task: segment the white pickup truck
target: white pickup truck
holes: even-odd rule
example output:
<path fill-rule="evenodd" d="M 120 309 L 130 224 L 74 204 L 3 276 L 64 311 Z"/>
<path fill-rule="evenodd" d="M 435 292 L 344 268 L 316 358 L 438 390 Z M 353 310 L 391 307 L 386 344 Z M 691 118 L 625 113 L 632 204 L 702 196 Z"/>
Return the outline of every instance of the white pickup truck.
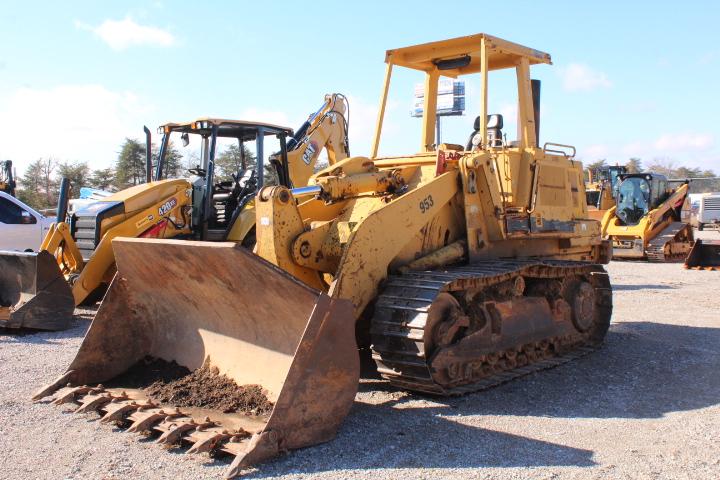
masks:
<path fill-rule="evenodd" d="M 0 250 L 37 251 L 55 218 L 45 217 L 18 199 L 4 192 L 0 192 Z"/>

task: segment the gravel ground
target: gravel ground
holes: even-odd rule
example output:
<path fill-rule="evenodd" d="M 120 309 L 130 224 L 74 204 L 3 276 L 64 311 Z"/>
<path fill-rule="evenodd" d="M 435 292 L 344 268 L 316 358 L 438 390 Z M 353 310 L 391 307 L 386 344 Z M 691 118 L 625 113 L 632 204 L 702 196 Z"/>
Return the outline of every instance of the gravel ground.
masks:
<path fill-rule="evenodd" d="M 612 262 L 608 268 L 613 281 L 615 309 L 605 348 L 573 363 L 526 377 L 492 390 L 455 399 L 436 399 L 400 392 L 378 380 L 363 380 L 351 413 L 334 442 L 289 453 L 253 471 L 245 478 L 486 478 L 491 479 L 622 478 L 720 478 L 720 272 L 685 271 L 680 265 Z M 97 416 L 66 413 L 62 408 L 28 401 L 33 390 L 65 371 L 83 337 L 91 312 L 78 315 L 72 328 L 66 332 L 17 335 L 0 332 L 0 449 L 3 458 L 0 477 L 14 479 L 144 478 L 159 479 L 220 478 L 227 463 L 201 455 L 186 455 L 180 450 L 165 450 L 146 439 L 97 422 Z M 719 238 L 717 232 L 703 232 L 702 237 Z"/>

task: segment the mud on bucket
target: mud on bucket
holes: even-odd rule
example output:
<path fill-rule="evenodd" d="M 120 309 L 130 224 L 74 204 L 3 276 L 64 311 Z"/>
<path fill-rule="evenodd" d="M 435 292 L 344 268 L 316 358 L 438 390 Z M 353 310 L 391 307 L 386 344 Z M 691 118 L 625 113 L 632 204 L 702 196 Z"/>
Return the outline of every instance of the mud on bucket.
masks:
<path fill-rule="evenodd" d="M 84 395 L 109 395 L 114 399 L 106 407 L 119 408 L 124 403 L 143 403 L 142 393 L 123 386 L 95 387 L 99 383 L 106 384 L 147 357 L 173 362 L 192 371 L 204 366 L 231 380 L 239 387 L 258 385 L 274 406 L 270 415 L 226 414 L 220 411 L 172 410 L 173 405 L 150 405 L 141 410 L 147 413 L 164 407 L 165 416 L 158 414 L 156 421 L 142 426 L 164 436 L 171 430 L 184 430 L 175 440 L 194 444 L 190 451 L 201 451 L 200 445 L 212 445 L 212 449 L 237 455 L 227 475 L 236 476 L 242 468 L 273 456 L 280 451 L 319 443 L 332 439 L 353 403 L 359 377 L 359 364 L 354 335 L 353 309 L 349 301 L 333 299 L 308 287 L 281 270 L 234 243 L 214 243 L 170 240 L 116 239 L 113 244 L 118 271 L 75 358 L 64 376 L 38 394 L 39 398 L 68 383 L 81 395 L 74 400 L 82 404 Z M 137 409 L 125 418 L 134 424 L 144 419 Z M 168 410 L 176 412 L 174 418 L 166 419 Z M 55 395 L 67 395 L 69 390 L 63 389 Z M 107 408 L 100 407 L 99 412 L 108 416 Z M 203 427 L 201 418 L 211 422 Z"/>

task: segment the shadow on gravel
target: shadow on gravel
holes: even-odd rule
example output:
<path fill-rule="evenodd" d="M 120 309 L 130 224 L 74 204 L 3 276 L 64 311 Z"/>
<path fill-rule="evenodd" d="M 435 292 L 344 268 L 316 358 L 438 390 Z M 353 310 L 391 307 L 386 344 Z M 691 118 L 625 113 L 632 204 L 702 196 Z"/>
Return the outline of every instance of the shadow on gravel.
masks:
<path fill-rule="evenodd" d="M 328 443 L 295 451 L 272 462 L 260 466 L 258 470 L 244 475 L 242 479 L 267 478 L 287 474 L 309 474 L 332 471 L 421 468 L 497 468 L 553 466 L 574 466 L 587 467 L 596 465 L 592 458 L 594 451 L 576 448 L 482 428 L 465 425 L 438 415 L 459 413 L 444 406 L 437 407 L 393 409 L 386 405 L 378 405 L 356 402 L 351 413 L 336 438 Z M 375 478 L 371 471 L 367 478 Z"/>
<path fill-rule="evenodd" d="M 440 398 L 417 395 L 401 395 L 390 406 L 424 398 L 445 405 L 457 415 L 508 415 L 571 418 L 658 418 L 672 412 L 699 409 L 720 404 L 720 328 L 712 328 L 662 324 L 650 322 L 626 322 L 612 325 L 603 347 L 592 354 L 556 368 L 535 373 L 489 390 L 456 398 Z M 385 382 L 372 381 L 360 386 L 363 391 L 377 390 L 398 391 Z"/>
<path fill-rule="evenodd" d="M 73 318 L 71 327 L 65 330 L 59 331 L 52 331 L 38 330 L 23 328 L 18 329 L 10 328 L 0 328 L 0 345 L 4 343 L 50 344 L 56 343 L 60 339 L 83 337 L 87 330 L 93 317 L 85 314 L 81 315 L 76 314 Z"/>
<path fill-rule="evenodd" d="M 617 284 L 613 284 L 612 287 L 613 290 L 625 291 L 648 290 L 657 290 L 674 289 L 679 288 L 673 285 L 661 284 L 631 284 L 627 285 Z"/>
<path fill-rule="evenodd" d="M 465 425 L 454 420 L 470 416 L 497 415 L 568 418 L 657 418 L 672 412 L 703 408 L 720 404 L 720 328 L 705 328 L 644 322 L 612 324 L 605 346 L 593 354 L 557 368 L 536 373 L 493 389 L 457 398 L 442 398 L 406 393 L 379 379 L 366 377 L 360 384 L 360 391 L 371 394 L 375 391 L 394 398 L 380 404 L 356 402 L 338 437 L 330 443 L 296 451 L 262 467 L 244 478 L 264 478 L 287 473 L 305 473 L 360 469 L 443 468 L 565 466 L 595 466 L 591 451 Z"/>

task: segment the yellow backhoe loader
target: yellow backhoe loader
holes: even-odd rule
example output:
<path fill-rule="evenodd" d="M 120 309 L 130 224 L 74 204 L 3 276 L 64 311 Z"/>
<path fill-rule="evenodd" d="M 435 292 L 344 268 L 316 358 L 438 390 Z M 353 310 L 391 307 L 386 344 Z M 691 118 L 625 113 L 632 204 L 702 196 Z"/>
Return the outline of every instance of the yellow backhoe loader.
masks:
<path fill-rule="evenodd" d="M 585 186 L 589 217 L 601 221 L 606 211 L 615 206 L 615 196 L 619 182 L 619 176 L 626 173 L 628 169 L 624 166 L 607 166 L 595 169 L 586 169 L 587 179 Z"/>
<path fill-rule="evenodd" d="M 602 264 L 608 260 L 609 244 L 601 240 L 599 222 L 588 218 L 581 163 L 573 159 L 573 147 L 539 141 L 539 83 L 530 79 L 530 65 L 552 63 L 548 54 L 483 34 L 390 50 L 385 55 L 387 68 L 371 156 L 349 158 L 316 173 L 306 188 L 265 187 L 256 195 L 256 256 L 235 244 L 117 238 L 113 243 L 118 271 L 77 354 L 64 375 L 35 394 L 36 401 L 52 395 L 55 403 L 74 403 L 82 411 L 99 411 L 107 421 L 130 425 L 129 431 L 155 433 L 160 443 L 192 443 L 191 452 L 214 451 L 236 455 L 226 476 L 238 476 L 244 468 L 289 450 L 331 440 L 353 404 L 359 378 L 359 351 L 372 355 L 383 378 L 401 388 L 438 395 L 457 395 L 486 388 L 525 374 L 565 362 L 600 346 L 608 328 L 612 309 L 611 285 Z M 273 407 L 265 413 L 223 413 L 158 401 L 139 386 L 128 383 L 128 371 L 145 361 L 175 362 L 195 373 L 206 368 L 235 382 L 239 390 L 258 384 Z M 419 154 L 385 157 L 377 156 L 392 69 L 401 66 L 425 75 L 424 113 Z M 435 142 L 438 77 L 479 73 L 482 99 L 469 146 Z M 488 115 L 488 78 L 502 68 L 516 71 L 519 103 L 517 141 L 506 142 L 499 117 Z"/>
<path fill-rule="evenodd" d="M 0 161 L 0 191 L 8 194 L 15 197 L 16 184 L 13 173 L 12 164 L 12 160 L 7 160 L 3 161 Z"/>
<path fill-rule="evenodd" d="M 294 135 L 291 129 L 262 123 L 205 118 L 186 123 L 169 123 L 158 128 L 163 135 L 154 179 L 161 179 L 168 145 L 172 135 L 179 135 L 185 144 L 193 134 L 201 138 L 202 166 L 190 170 L 190 179 L 152 180 L 148 130 L 147 182 L 116 193 L 76 212 L 66 222 L 67 185 L 62 191 L 57 220 L 46 236 L 38 253 L 0 252 L 0 327 L 57 330 L 67 328 L 75 306 L 96 300 L 103 292 L 115 273 L 115 263 L 110 241 L 117 237 L 162 238 L 188 238 L 210 241 L 232 241 L 253 247 L 255 215 L 252 206 L 257 187 L 264 185 L 264 137 L 278 136 L 281 150 L 271 156 L 270 161 L 277 170 L 281 185 L 306 184 L 323 148 L 327 149 L 329 163 L 348 157 L 346 112 L 348 107 L 344 95 L 326 95 L 323 105 Z M 258 161 L 256 169 L 248 168 L 244 160 L 232 181 L 214 182 L 214 166 L 218 139 L 236 139 L 242 153 L 246 142 L 254 142 Z"/>
<path fill-rule="evenodd" d="M 674 188 L 670 186 L 666 177 L 662 174 L 647 172 L 648 173 L 625 174 L 620 175 L 616 193 L 616 205 L 605 212 L 602 221 L 602 236 L 612 242 L 613 258 L 622 259 L 646 259 L 652 262 L 678 261 L 685 258 L 693 245 L 694 237 L 691 225 L 682 219 L 682 211 L 688 209 L 688 183 L 686 182 Z"/>

